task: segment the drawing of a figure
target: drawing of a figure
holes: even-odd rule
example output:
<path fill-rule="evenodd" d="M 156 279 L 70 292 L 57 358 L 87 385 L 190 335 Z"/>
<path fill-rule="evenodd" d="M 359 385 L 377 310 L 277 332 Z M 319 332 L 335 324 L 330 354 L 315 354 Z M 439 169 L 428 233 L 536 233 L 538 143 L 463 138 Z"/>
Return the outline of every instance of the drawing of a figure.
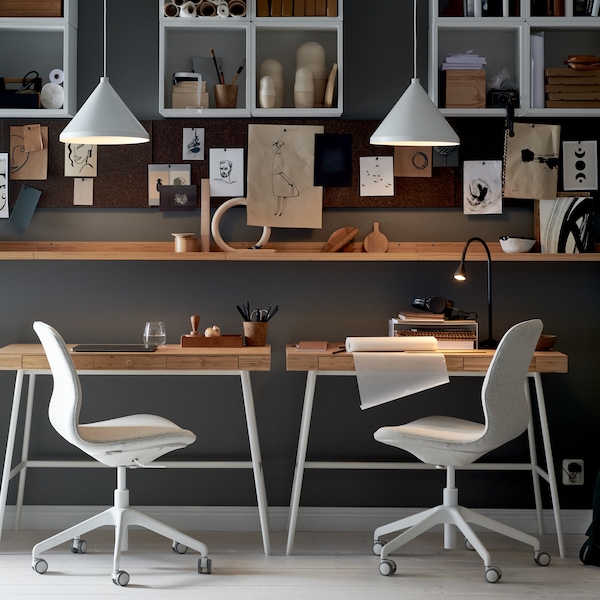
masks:
<path fill-rule="evenodd" d="M 89 170 L 94 171 L 94 165 L 91 163 L 93 151 L 93 145 L 85 144 L 68 144 L 68 159 L 72 168 L 78 168 L 79 174 L 83 174 L 85 170 Z"/>
<path fill-rule="evenodd" d="M 237 182 L 231 179 L 233 168 L 233 161 L 226 159 L 219 161 L 219 170 L 220 178 L 215 179 L 224 183 L 232 184 Z"/>
<path fill-rule="evenodd" d="M 298 197 L 300 193 L 297 187 L 291 178 L 285 173 L 285 161 L 282 153 L 282 149 L 284 142 L 279 140 L 272 144 L 276 148 L 273 160 L 273 170 L 272 174 L 273 194 L 277 199 L 277 204 L 275 214 L 277 216 L 281 216 L 284 214 L 287 204 L 288 197 Z"/>

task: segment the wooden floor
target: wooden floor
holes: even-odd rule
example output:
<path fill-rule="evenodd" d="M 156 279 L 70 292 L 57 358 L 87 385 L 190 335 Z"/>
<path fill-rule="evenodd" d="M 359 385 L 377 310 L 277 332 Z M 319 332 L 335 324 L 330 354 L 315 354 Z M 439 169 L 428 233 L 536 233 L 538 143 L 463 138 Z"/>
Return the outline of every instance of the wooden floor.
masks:
<path fill-rule="evenodd" d="M 552 563 L 546 567 L 536 566 L 529 547 L 494 534 L 481 534 L 495 565 L 503 571 L 502 580 L 495 584 L 486 583 L 480 557 L 462 547 L 451 551 L 442 549 L 441 533 L 428 533 L 413 541 L 393 556 L 398 568 L 394 576 L 384 577 L 378 573 L 379 560 L 372 552 L 372 532 L 297 533 L 294 556 L 285 556 L 285 534 L 277 532 L 272 534 L 273 556 L 263 556 L 260 533 L 209 532 L 203 535 L 191 532 L 208 545 L 212 562 L 212 575 L 197 574 L 197 554 L 191 551 L 184 555 L 177 555 L 170 549 L 170 542 L 145 531 L 130 531 L 130 550 L 123 555 L 121 566 L 131 577 L 129 585 L 123 589 L 112 583 L 112 530 L 101 530 L 87 534 L 88 550 L 85 555 L 72 554 L 67 544 L 43 554 L 49 564 L 48 572 L 40 576 L 31 570 L 31 547 L 51 532 L 25 531 L 19 532 L 5 531 L 0 546 L 0 597 L 4 600 L 38 598 L 149 598 L 209 600 L 239 600 L 251 598 L 286 600 L 302 599 L 421 600 L 432 598 L 477 599 L 538 599 L 567 600 L 600 597 L 600 568 L 583 566 L 578 560 L 578 551 L 584 536 L 566 536 L 568 558 L 558 558 L 555 536 L 542 536 L 542 548 L 552 554 Z"/>

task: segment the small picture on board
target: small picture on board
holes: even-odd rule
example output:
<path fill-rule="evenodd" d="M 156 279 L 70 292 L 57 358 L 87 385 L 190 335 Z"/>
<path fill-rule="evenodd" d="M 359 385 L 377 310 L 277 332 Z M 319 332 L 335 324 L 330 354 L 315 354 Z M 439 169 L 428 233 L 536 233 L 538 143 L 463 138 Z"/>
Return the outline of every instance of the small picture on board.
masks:
<path fill-rule="evenodd" d="M 0 218 L 9 218 L 8 197 L 8 153 L 0 153 Z"/>
<path fill-rule="evenodd" d="M 502 161 L 464 161 L 463 166 L 463 214 L 502 214 Z"/>
<path fill-rule="evenodd" d="M 563 187 L 565 191 L 588 190 L 598 190 L 597 147 L 597 140 L 590 141 L 564 141 L 562 145 L 563 155 Z"/>
<path fill-rule="evenodd" d="M 160 188 L 160 211 L 194 211 L 197 207 L 197 185 L 167 185 Z"/>
<path fill-rule="evenodd" d="M 585 253 L 594 251 L 594 200 L 590 197 L 561 197 L 554 200 L 539 200 L 539 225 L 540 245 L 542 253 Z"/>
<path fill-rule="evenodd" d="M 394 196 L 394 175 L 393 156 L 374 156 L 372 157 L 360 157 L 360 196 Z"/>
<path fill-rule="evenodd" d="M 244 148 L 210 148 L 209 156 L 210 195 L 217 197 L 242 197 L 244 194 Z"/>
<path fill-rule="evenodd" d="M 64 173 L 65 177 L 97 177 L 97 145 L 85 144 L 67 143 L 65 146 L 65 162 Z"/>

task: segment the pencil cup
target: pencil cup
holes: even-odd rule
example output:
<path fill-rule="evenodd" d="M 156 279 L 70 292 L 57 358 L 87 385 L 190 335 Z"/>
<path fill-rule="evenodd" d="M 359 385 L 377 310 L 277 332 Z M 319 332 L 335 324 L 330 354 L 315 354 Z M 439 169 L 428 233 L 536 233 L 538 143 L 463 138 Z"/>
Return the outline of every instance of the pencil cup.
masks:
<path fill-rule="evenodd" d="M 223 84 L 218 84 L 214 86 L 215 102 L 217 108 L 236 108 L 237 103 L 238 87 L 237 85 Z"/>
<path fill-rule="evenodd" d="M 268 322 L 243 321 L 243 332 L 246 346 L 265 346 L 268 326 Z"/>

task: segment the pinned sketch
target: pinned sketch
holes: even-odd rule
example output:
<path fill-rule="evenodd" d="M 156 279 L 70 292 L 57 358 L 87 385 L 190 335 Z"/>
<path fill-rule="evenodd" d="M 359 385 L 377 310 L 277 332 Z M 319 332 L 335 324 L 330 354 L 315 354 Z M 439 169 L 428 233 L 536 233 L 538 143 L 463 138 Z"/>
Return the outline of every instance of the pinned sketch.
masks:
<path fill-rule="evenodd" d="M 377 156 L 373 157 L 360 157 L 360 196 L 394 196 L 394 190 L 393 156 Z"/>
<path fill-rule="evenodd" d="M 542 253 L 581 253 L 594 251 L 594 226 L 593 222 L 594 210 L 594 199 L 590 197 L 562 197 L 555 200 L 539 200 L 539 221 L 540 245 Z"/>
<path fill-rule="evenodd" d="M 197 207 L 197 185 L 162 185 L 160 191 L 160 211 L 194 211 Z"/>
<path fill-rule="evenodd" d="M 537 199 L 556 198 L 557 188 L 561 126 L 555 125 L 520 123 L 513 123 L 514 136 L 510 136 L 509 130 L 506 130 L 505 139 L 503 197 L 508 198 Z"/>
<path fill-rule="evenodd" d="M 210 195 L 218 197 L 240 197 L 244 196 L 244 148 L 211 148 L 209 152 L 209 167 Z"/>
<path fill-rule="evenodd" d="M 597 157 L 597 140 L 591 140 L 589 141 L 565 141 L 562 143 L 563 155 L 563 187 L 565 191 L 580 190 L 594 190 L 598 189 Z"/>
<path fill-rule="evenodd" d="M 0 153 L 0 218 L 9 218 L 8 193 L 8 183 L 9 179 L 8 172 L 8 153 Z"/>
<path fill-rule="evenodd" d="M 247 219 L 248 225 L 285 227 L 318 228 L 322 227 L 322 204 L 323 194 L 322 187 L 314 185 L 315 145 L 315 135 L 323 133 L 323 126 L 285 125 L 250 125 L 248 129 L 248 164 Z"/>
<path fill-rule="evenodd" d="M 394 148 L 394 176 L 399 177 L 432 177 L 432 147 L 420 146 L 416 147 L 408 146 L 399 146 Z"/>
<path fill-rule="evenodd" d="M 182 160 L 204 160 L 205 156 L 205 130 L 202 128 L 183 128 L 183 139 Z"/>
<path fill-rule="evenodd" d="M 10 126 L 10 159 L 9 166 L 11 180 L 47 180 L 48 158 L 48 126 L 27 125 L 25 126 Z M 38 142 L 33 143 L 32 137 Z"/>
<path fill-rule="evenodd" d="M 464 161 L 463 166 L 463 214 L 502 214 L 502 161 Z"/>
<path fill-rule="evenodd" d="M 97 177 L 97 145 L 88 144 L 66 143 L 65 145 L 65 162 L 64 173 L 65 177 Z"/>
<path fill-rule="evenodd" d="M 156 165 L 149 164 L 148 167 L 148 190 L 149 206 L 160 206 L 160 188 L 164 185 L 191 185 L 191 165 L 164 164 Z"/>

